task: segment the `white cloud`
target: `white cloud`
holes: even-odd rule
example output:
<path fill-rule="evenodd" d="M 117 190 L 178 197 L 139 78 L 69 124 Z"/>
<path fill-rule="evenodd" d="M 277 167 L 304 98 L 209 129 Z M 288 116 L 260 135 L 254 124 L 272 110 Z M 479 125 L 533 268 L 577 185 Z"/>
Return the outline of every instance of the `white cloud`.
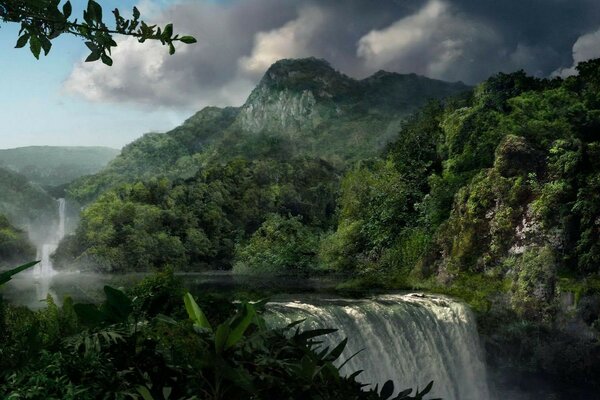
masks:
<path fill-rule="evenodd" d="M 415 72 L 438 78 L 447 77 L 451 68 L 456 67 L 457 63 L 472 63 L 476 61 L 471 56 L 481 48 L 498 43 L 498 38 L 494 31 L 483 24 L 469 18 L 456 12 L 446 3 L 440 0 L 430 0 L 427 4 L 414 14 L 400 19 L 384 29 L 371 31 L 360 39 L 357 44 L 357 56 L 361 58 L 370 69 L 381 68 L 392 68 L 401 72 Z"/>
<path fill-rule="evenodd" d="M 566 77 L 577 74 L 576 67 L 578 63 L 600 57 L 600 30 L 580 36 L 575 43 L 572 50 L 573 64 L 570 68 L 559 68 L 551 75 L 563 77 Z"/>
<path fill-rule="evenodd" d="M 297 58 L 311 56 L 310 41 L 315 36 L 318 29 L 325 20 L 325 16 L 319 8 L 313 6 L 300 9 L 298 18 L 288 22 L 281 27 L 267 32 L 258 32 L 255 36 L 253 49 L 250 56 L 243 57 L 239 60 L 239 64 L 241 72 L 256 76 L 262 75 L 268 67 L 278 60 L 285 58 Z"/>

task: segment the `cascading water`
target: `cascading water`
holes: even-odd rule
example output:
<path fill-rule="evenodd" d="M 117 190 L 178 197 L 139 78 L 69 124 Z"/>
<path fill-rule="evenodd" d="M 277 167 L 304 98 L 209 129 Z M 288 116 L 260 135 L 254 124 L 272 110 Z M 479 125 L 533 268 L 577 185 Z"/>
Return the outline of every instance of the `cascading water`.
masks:
<path fill-rule="evenodd" d="M 65 199 L 62 198 L 57 200 L 59 218 L 57 228 L 55 233 L 49 240 L 49 242 L 42 244 L 40 248 L 38 248 L 38 259 L 41 262 L 34 268 L 34 276 L 38 278 L 45 278 L 50 277 L 56 273 L 53 267 L 50 256 L 56 249 L 60 241 L 65 237 Z"/>
<path fill-rule="evenodd" d="M 282 325 L 301 319 L 308 319 L 303 324 L 304 329 L 330 327 L 339 328 L 338 332 L 327 339 L 328 345 L 333 346 L 345 337 L 349 339 L 342 361 L 364 348 L 362 352 L 350 360 L 341 371 L 348 374 L 360 370 L 365 370 L 358 378 L 361 382 L 381 385 L 389 379 L 393 380 L 397 390 L 418 386 L 422 388 L 433 379 L 434 385 L 431 395 L 446 400 L 490 400 L 485 369 L 473 315 L 465 305 L 444 297 L 416 294 L 388 295 L 366 300 L 349 300 L 317 298 L 313 301 L 270 302 L 270 320 L 273 324 Z"/>

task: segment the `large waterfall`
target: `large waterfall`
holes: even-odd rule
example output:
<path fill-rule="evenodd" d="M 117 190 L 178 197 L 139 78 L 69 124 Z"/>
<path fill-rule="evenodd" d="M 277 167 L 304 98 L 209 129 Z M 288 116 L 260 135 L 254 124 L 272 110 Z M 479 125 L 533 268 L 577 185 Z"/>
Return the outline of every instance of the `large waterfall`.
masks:
<path fill-rule="evenodd" d="M 65 199 L 62 198 L 57 200 L 57 204 L 59 217 L 55 233 L 44 243 L 38 248 L 38 259 L 41 262 L 35 267 L 33 272 L 35 277 L 42 278 L 46 278 L 55 274 L 56 272 L 53 267 L 50 255 L 57 249 L 59 242 L 65 237 Z"/>
<path fill-rule="evenodd" d="M 308 301 L 270 302 L 271 317 L 274 324 L 281 325 L 306 318 L 303 329 L 331 327 L 340 329 L 328 339 L 330 347 L 348 336 L 348 346 L 342 358 L 347 357 L 364 348 L 362 352 L 348 362 L 342 372 L 349 373 L 359 370 L 365 370 L 358 378 L 363 383 L 383 384 L 388 379 L 394 380 L 396 389 L 423 387 L 433 380 L 434 386 L 431 395 L 448 400 L 488 400 L 490 396 L 488 390 L 485 366 L 482 357 L 474 317 L 465 305 L 444 297 L 416 294 L 379 296 L 375 299 L 350 300 L 344 299 L 318 298 Z"/>

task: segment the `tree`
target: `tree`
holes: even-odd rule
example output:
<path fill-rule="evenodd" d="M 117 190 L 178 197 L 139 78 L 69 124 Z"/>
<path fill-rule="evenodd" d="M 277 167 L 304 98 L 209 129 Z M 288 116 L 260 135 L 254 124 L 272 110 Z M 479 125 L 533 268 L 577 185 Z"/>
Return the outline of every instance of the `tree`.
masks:
<path fill-rule="evenodd" d="M 131 20 L 124 18 L 118 9 L 113 10 L 114 20 L 114 26 L 108 27 L 103 18 L 103 9 L 95 0 L 88 0 L 87 7 L 83 12 L 83 19 L 72 18 L 72 6 L 69 0 L 60 7 L 61 0 L 0 0 L 0 21 L 6 23 L 19 23 L 21 27 L 15 48 L 22 48 L 28 44 L 33 55 L 38 59 L 42 51 L 46 56 L 50 52 L 52 41 L 64 34 L 72 35 L 83 39 L 90 52 L 85 61 L 90 62 L 101 60 L 106 65 L 112 66 L 111 49 L 117 46 L 113 35 L 123 35 L 137 38 L 140 43 L 150 40 L 156 40 L 167 46 L 171 55 L 175 53 L 174 43 L 179 41 L 188 44 L 195 43 L 196 39 L 191 36 L 180 36 L 174 33 L 172 24 L 168 24 L 161 28 L 154 25 L 149 25 L 141 19 L 139 10 L 134 6 Z"/>

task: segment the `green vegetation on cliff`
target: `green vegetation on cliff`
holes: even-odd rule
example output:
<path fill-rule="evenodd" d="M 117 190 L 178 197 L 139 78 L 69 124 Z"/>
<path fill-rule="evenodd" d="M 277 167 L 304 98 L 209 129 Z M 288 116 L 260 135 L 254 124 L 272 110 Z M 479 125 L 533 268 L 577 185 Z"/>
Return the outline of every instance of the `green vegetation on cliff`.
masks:
<path fill-rule="evenodd" d="M 18 229 L 11 225 L 6 217 L 0 214 L 0 268 L 9 267 L 22 263 L 29 260 L 33 260 L 36 254 L 35 249 L 28 239 L 26 233 Z"/>

